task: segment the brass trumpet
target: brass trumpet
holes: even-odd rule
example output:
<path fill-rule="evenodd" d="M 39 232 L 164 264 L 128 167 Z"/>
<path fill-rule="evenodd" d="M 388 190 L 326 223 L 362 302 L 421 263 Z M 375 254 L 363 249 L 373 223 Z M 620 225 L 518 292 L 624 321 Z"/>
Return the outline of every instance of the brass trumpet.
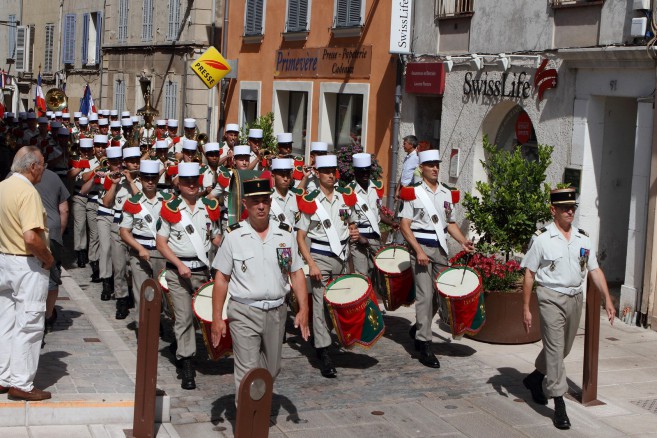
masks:
<path fill-rule="evenodd" d="M 196 135 L 196 140 L 198 143 L 199 148 L 202 149 L 205 144 L 207 143 L 208 139 L 208 135 L 205 133 L 200 133 Z"/>
<path fill-rule="evenodd" d="M 48 91 L 45 96 L 46 105 L 48 110 L 53 111 L 63 111 L 67 106 L 67 98 L 66 94 L 61 89 L 53 88 Z"/>

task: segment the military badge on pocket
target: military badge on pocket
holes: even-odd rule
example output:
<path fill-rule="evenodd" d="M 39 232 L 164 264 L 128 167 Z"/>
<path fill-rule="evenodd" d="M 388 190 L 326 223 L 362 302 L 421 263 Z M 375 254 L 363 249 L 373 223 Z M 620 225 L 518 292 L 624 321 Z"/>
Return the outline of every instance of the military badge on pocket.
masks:
<path fill-rule="evenodd" d="M 277 256 L 278 264 L 280 268 L 284 275 L 289 274 L 292 260 L 292 253 L 291 248 L 286 247 L 284 248 L 277 248 Z"/>
<path fill-rule="evenodd" d="M 346 224 L 349 217 L 349 210 L 347 209 L 339 209 L 339 215 L 342 221 Z"/>

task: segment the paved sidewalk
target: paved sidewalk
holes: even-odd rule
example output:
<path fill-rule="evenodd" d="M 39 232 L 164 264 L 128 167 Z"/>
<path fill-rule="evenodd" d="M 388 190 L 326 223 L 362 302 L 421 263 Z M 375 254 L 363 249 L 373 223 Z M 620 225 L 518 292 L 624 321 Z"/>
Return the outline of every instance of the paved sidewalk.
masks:
<path fill-rule="evenodd" d="M 603 319 L 601 326 L 599 398 L 605 405 L 586 408 L 569 399 L 566 405 L 574 428 L 567 432 L 558 431 L 551 425 L 552 406 L 535 406 L 520 380 L 531 370 L 541 343 L 517 346 L 490 345 L 468 340 L 452 341 L 446 333 L 434 324 L 434 347 L 441 360 L 441 370 L 424 368 L 414 357 L 408 330 L 415 314 L 412 307 L 385 314 L 386 334 L 372 349 L 343 351 L 336 347 L 331 351 L 338 369 L 338 379 L 321 379 L 313 350 L 288 327 L 288 342 L 283 349 L 283 369 L 275 384 L 270 437 L 326 437 L 533 436 L 657 436 L 657 333 L 616 322 L 613 328 Z M 67 270 L 64 287 L 60 295 L 60 316 L 55 331 L 47 336 L 36 383 L 54 392 L 50 405 L 13 402 L 0 395 L 0 426 L 15 426 L 0 429 L 0 436 L 61 436 L 72 437 L 125 436 L 124 429 L 131 429 L 132 419 L 136 339 L 133 310 L 127 320 L 114 320 L 115 301 L 100 302 L 100 285 L 88 282 L 89 268 Z M 169 395 L 171 424 L 160 425 L 157 436 L 232 436 L 235 416 L 232 359 L 208 362 L 200 333 L 198 337 L 197 390 L 183 391 L 168 344 L 174 337 L 167 323 L 161 343 L 157 385 Z M 572 388 L 580 387 L 584 336 L 581 332 L 566 363 Z"/>

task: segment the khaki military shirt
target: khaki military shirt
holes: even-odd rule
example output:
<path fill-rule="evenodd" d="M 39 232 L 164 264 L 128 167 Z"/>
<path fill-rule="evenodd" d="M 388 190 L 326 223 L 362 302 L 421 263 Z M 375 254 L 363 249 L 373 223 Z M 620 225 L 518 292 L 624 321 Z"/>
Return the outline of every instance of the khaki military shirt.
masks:
<path fill-rule="evenodd" d="M 399 217 L 412 220 L 411 229 L 418 242 L 430 246 L 437 247 L 439 242 L 431 216 L 426 210 L 423 203 L 417 198 L 410 201 L 405 201 Z M 439 183 L 436 192 L 433 192 L 426 182 L 422 181 L 419 186 L 415 186 L 416 191 L 419 188 L 425 192 L 430 200 L 433 204 L 443 228 L 443 233 L 445 233 L 448 224 L 454 222 L 453 215 L 453 208 L 451 191 L 443 185 Z M 444 248 L 445 252 L 449 249 Z"/>
<path fill-rule="evenodd" d="M 162 193 L 158 192 L 152 199 L 147 198 L 142 192 L 140 195 L 139 202 L 142 208 L 142 214 L 138 216 L 124 210 L 120 227 L 128 229 L 132 232 L 134 238 L 141 244 L 149 249 L 155 248 L 155 236 L 151 233 L 151 228 L 147 222 L 149 216 L 154 230 L 160 217 L 160 213 L 164 197 Z"/>
<path fill-rule="evenodd" d="M 158 224 L 157 234 L 168 239 L 168 244 L 170 248 L 177 257 L 193 258 L 198 257 L 190 238 L 180 222 L 172 224 L 162 217 Z M 211 249 L 212 239 L 219 235 L 220 231 L 216 223 L 211 220 L 205 206 L 200 197 L 197 201 L 193 212 L 190 212 L 189 208 L 184 200 L 180 201 L 179 209 L 190 214 L 192 223 L 197 231 L 202 234 L 202 239 L 206 253 Z"/>
<path fill-rule="evenodd" d="M 296 240 L 290 227 L 281 228 L 278 222 L 270 220 L 266 237 L 263 241 L 247 220 L 239 223 L 239 227 L 229 227 L 213 263 L 214 268 L 231 277 L 228 287 L 228 291 L 232 298 L 251 300 L 275 300 L 283 298 L 290 290 L 289 274 L 303 268 L 303 262 L 298 253 Z"/>
<path fill-rule="evenodd" d="M 380 214 L 379 210 L 380 204 L 380 199 L 375 188 L 371 181 L 367 189 L 362 188 L 359 184 L 356 183 L 354 188 L 359 200 L 354 207 L 357 215 L 357 224 L 360 233 L 373 233 L 375 232 L 367 217 L 362 207 L 361 198 L 367 204 L 367 208 L 371 211 L 378 225 L 380 221 Z"/>
<path fill-rule="evenodd" d="M 271 196 L 272 200 L 272 206 L 275 202 L 279 206 L 285 217 L 284 220 L 289 226 L 294 226 L 299 212 L 296 200 L 296 195 L 291 191 L 287 192 L 286 196 L 282 196 L 275 188 Z M 273 207 L 270 211 L 270 218 L 277 222 L 281 222 L 281 218 L 276 215 Z"/>
<path fill-rule="evenodd" d="M 570 240 L 567 240 L 552 222 L 544 230 L 539 230 L 532 240 L 531 246 L 522 261 L 521 266 L 527 268 L 536 273 L 536 282 L 540 285 L 567 295 L 575 295 L 582 292 L 584 280 L 588 271 L 598 269 L 598 262 L 589 237 L 586 233 L 576 227 L 572 227 Z"/>

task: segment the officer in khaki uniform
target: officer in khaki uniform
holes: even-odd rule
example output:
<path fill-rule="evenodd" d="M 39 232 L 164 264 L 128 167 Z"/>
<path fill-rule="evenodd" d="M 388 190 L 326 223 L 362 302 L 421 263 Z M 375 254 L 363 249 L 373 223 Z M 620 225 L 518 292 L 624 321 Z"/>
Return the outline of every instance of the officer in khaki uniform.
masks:
<path fill-rule="evenodd" d="M 324 303 L 324 291 L 327 283 L 335 276 L 348 273 L 347 262 L 348 258 L 349 240 L 357 240 L 359 236 L 355 224 L 357 217 L 354 207 L 357 198 L 351 188 L 336 188 L 337 157 L 333 155 L 317 156 L 315 164 L 318 172 L 319 188 L 299 199 L 298 207 L 302 214 L 297 226 L 297 242 L 301 253 L 308 264 L 313 296 L 313 326 L 314 344 L 320 363 L 320 370 L 323 377 L 332 378 L 338 376 L 328 353 L 328 348 L 331 344 L 330 329 L 326 319 Z M 306 242 L 306 237 L 310 238 L 311 244 L 309 248 Z"/>
<path fill-rule="evenodd" d="M 111 256 L 113 271 L 113 290 L 116 300 L 116 319 L 125 319 L 129 313 L 129 294 L 127 282 L 128 248 L 126 244 L 120 237 L 119 231 L 124 203 L 134 195 L 141 191 L 141 183 L 137 177 L 140 164 L 140 147 L 129 147 L 123 149 L 123 166 L 120 172 L 110 175 L 111 186 L 105 191 L 102 202 L 105 207 L 109 207 L 115 212 L 111 226 Z"/>
<path fill-rule="evenodd" d="M 571 428 L 563 397 L 568 389 L 564 360 L 571 350 L 581 317 L 584 283 L 587 273 L 604 300 L 608 318 L 612 326 L 616 311 L 610 297 L 605 277 L 598 265 L 596 254 L 588 234 L 583 230 L 572 225 L 577 207 L 575 188 L 552 190 L 550 196 L 553 222 L 537 231 L 521 264 L 525 271 L 523 287 L 523 322 L 528 332 L 533 322 L 529 304 L 534 281 L 539 284 L 536 290 L 539 306 L 543 348 L 535 360 L 536 369 L 522 381 L 529 390 L 535 402 L 544 405 L 548 402 L 542 386 L 545 375 L 547 396 L 554 399 L 553 425 L 561 430 Z"/>
<path fill-rule="evenodd" d="M 132 275 L 132 288 L 134 292 L 136 312 L 139 316 L 139 302 L 142 283 L 149 278 L 156 278 L 165 265 L 165 260 L 157 250 L 155 241 L 157 233 L 156 227 L 163 201 L 170 201 L 174 196 L 156 191 L 160 168 L 159 161 L 151 160 L 141 160 L 140 165 L 140 171 L 139 178 L 141 183 L 142 191 L 129 199 L 123 204 L 123 215 L 120 227 L 120 237 L 129 247 L 129 262 Z"/>
<path fill-rule="evenodd" d="M 89 138 L 81 138 L 79 142 L 79 147 L 80 155 L 76 159 L 72 160 L 68 174 L 68 178 L 73 181 L 74 193 L 72 200 L 72 213 L 74 221 L 73 227 L 74 249 L 77 255 L 77 266 L 81 268 L 85 267 L 88 260 L 87 247 L 88 249 L 87 234 L 87 209 L 88 198 L 80 193 L 81 188 L 84 183 L 84 174 L 89 171 L 93 157 L 93 139 Z"/>
<path fill-rule="evenodd" d="M 448 247 L 446 241 L 447 232 L 462 246 L 463 250 L 470 252 L 474 250 L 474 244 L 467 240 L 453 219 L 453 208 L 451 191 L 438 181 L 440 155 L 438 150 L 428 150 L 419 153 L 420 168 L 423 180 L 416 185 L 402 188 L 400 194 L 405 203 L 400 214 L 401 221 L 400 228 L 411 249 L 411 261 L 416 287 L 416 321 L 409 333 L 414 342 L 415 349 L 420 353 L 419 361 L 427 367 L 440 368 L 440 363 L 431 350 L 432 336 L 432 320 L 438 309 L 438 303 L 433 284 L 433 280 L 440 270 L 448 266 Z"/>
<path fill-rule="evenodd" d="M 243 182 L 244 194 L 243 202 L 249 218 L 229 227 L 213 264 L 217 270 L 213 292 L 212 342 L 217 347 L 221 337 L 226 335 L 226 328 L 222 315 L 225 299 L 230 295 L 227 311 L 233 345 L 235 367 L 234 371 L 236 400 L 242 378 L 251 368 L 267 368 L 274 380 L 280 371 L 282 345 L 286 318 L 285 296 L 290 292 L 290 281 L 299 303 L 300 310 L 295 317 L 295 327 L 299 327 L 304 341 L 309 338 L 307 294 L 305 276 L 302 270 L 303 262 L 298 253 L 296 241 L 290 225 L 270 219 L 269 207 L 272 202 L 269 179 L 254 179 Z"/>
<path fill-rule="evenodd" d="M 212 244 L 218 246 L 220 237 L 218 224 L 220 212 L 218 201 L 199 197 L 199 163 L 179 163 L 178 168 L 178 181 L 180 196 L 164 204 L 160 213 L 161 219 L 158 223 L 156 242 L 157 249 L 167 261 L 166 266 L 167 270 L 166 278 L 172 300 L 175 317 L 174 330 L 177 343 L 176 357 L 182 365 L 182 388 L 190 390 L 195 388 L 195 374 L 192 358 L 196 352 L 196 341 L 193 321 L 192 296 L 210 277 L 210 263 L 208 255 Z"/>

